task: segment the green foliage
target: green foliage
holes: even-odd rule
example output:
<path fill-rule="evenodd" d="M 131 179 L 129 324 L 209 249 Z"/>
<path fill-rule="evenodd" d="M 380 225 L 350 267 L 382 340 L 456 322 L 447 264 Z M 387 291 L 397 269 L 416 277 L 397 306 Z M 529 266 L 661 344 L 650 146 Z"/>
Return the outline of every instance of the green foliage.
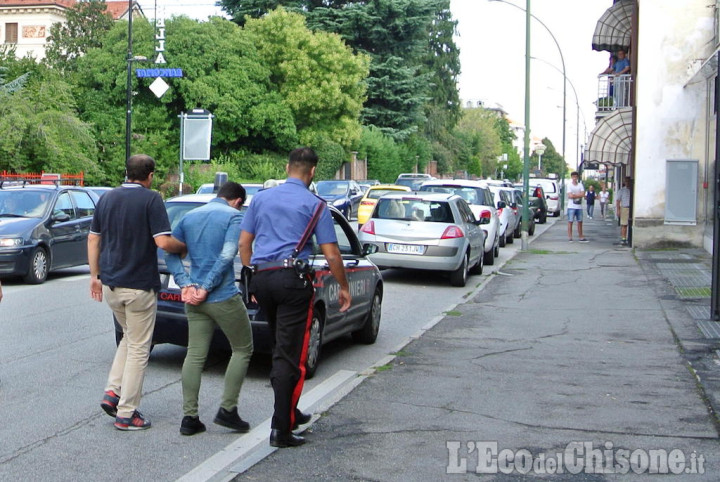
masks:
<path fill-rule="evenodd" d="M 37 74 L 32 77 L 25 87 L 12 93 L 0 93 L 0 132 L 4 132 L 0 139 L 0 168 L 17 172 L 38 172 L 43 170 L 52 172 L 71 173 L 84 172 L 88 182 L 94 182 L 102 178 L 101 173 L 96 164 L 97 152 L 90 127 L 78 118 L 69 86 L 56 75 L 49 72 L 44 75 Z"/>
<path fill-rule="evenodd" d="M 371 127 L 363 129 L 361 137 L 356 147 L 358 159 L 366 159 L 368 163 L 368 178 L 373 179 L 377 179 L 384 183 L 389 183 L 394 182 L 400 172 L 402 172 L 401 151 L 399 147 L 393 139 L 385 135 L 378 129 Z"/>
<path fill-rule="evenodd" d="M 89 49 L 102 47 L 102 39 L 112 27 L 115 21 L 107 10 L 106 0 L 88 0 L 75 3 L 72 7 L 66 10 L 66 21 L 62 23 L 58 22 L 53 24 L 50 28 L 44 61 L 49 65 L 61 71 L 74 70 L 74 60 L 86 53 Z"/>
<path fill-rule="evenodd" d="M 322 138 L 348 148 L 360 135 L 360 124 L 358 120 L 365 94 L 364 80 L 368 72 L 369 58 L 364 55 L 354 55 L 338 35 L 321 32 L 313 32 L 308 29 L 302 15 L 288 12 L 280 8 L 260 19 L 247 21 L 245 28 L 248 38 L 256 45 L 259 54 L 269 69 L 273 90 L 279 93 L 285 105 L 289 107 L 294 117 L 300 143 L 310 145 L 315 139 Z"/>
<path fill-rule="evenodd" d="M 559 180 L 562 177 L 564 160 L 562 156 L 558 153 L 549 138 L 545 138 L 541 141 L 546 147 L 546 149 L 542 156 L 542 170 L 545 176 L 552 173 L 557 174 Z M 569 172 L 566 167 L 565 174 Z M 536 160 L 535 155 L 534 158 Z"/>
<path fill-rule="evenodd" d="M 468 147 L 472 161 L 467 170 L 475 174 L 479 168 L 479 174 L 485 177 L 490 176 L 495 177 L 497 169 L 497 159 L 503 152 L 504 147 L 498 127 L 498 116 L 496 112 L 481 108 L 468 108 L 462 110 L 462 115 L 457 126 L 457 131 Z"/>

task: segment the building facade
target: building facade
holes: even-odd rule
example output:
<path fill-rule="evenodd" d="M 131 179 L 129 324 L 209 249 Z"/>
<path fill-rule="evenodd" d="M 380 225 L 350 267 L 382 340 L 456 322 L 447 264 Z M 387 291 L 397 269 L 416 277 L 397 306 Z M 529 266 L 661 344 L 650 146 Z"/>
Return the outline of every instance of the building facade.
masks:
<path fill-rule="evenodd" d="M 44 58 L 47 38 L 50 34 L 50 27 L 55 23 L 62 23 L 66 21 L 66 11 L 76 4 L 76 0 L 0 0 L 0 40 L 4 48 L 14 48 L 16 57 L 24 57 L 29 55 L 38 60 Z M 116 20 L 128 19 L 129 2 L 120 0 L 116 1 L 106 1 L 108 13 Z M 133 1 L 133 19 L 143 15 L 142 11 L 137 3 Z"/>

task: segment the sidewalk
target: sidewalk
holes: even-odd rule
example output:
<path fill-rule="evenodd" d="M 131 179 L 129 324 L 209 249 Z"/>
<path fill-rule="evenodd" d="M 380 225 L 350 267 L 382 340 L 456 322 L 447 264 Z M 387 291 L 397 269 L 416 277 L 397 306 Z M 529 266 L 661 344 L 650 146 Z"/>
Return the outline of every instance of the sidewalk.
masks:
<path fill-rule="evenodd" d="M 720 472 L 718 424 L 708 404 L 720 409 L 719 323 L 709 321 L 710 257 L 702 250 L 639 251 L 612 245 L 620 237 L 616 223 L 595 219 L 584 222 L 588 244 L 567 241 L 566 222 L 562 219 L 510 261 L 480 289 L 417 340 L 407 345 L 391 363 L 383 366 L 319 418 L 306 432 L 306 446 L 279 450 L 237 476 L 236 480 L 375 480 L 380 481 L 495 480 L 551 478 L 566 479 L 579 470 L 581 480 L 617 480 L 637 477 L 628 465 L 630 453 L 639 473 L 647 473 L 646 458 L 670 453 L 670 466 L 661 466 L 660 471 L 682 472 L 673 479 L 717 480 Z M 477 476 L 477 472 L 498 457 L 482 457 L 486 449 L 510 463 L 507 474 Z M 512 470 L 513 457 L 528 463 L 529 475 Z M 611 473 L 592 476 L 604 467 Z"/>

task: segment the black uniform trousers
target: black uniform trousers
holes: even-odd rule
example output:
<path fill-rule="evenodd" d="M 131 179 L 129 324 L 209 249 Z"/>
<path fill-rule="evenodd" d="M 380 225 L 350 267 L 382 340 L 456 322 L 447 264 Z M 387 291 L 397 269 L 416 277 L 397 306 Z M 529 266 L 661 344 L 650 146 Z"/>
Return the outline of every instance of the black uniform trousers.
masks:
<path fill-rule="evenodd" d="M 273 340 L 272 365 L 270 377 L 275 399 L 271 428 L 286 432 L 291 430 L 296 420 L 298 403 L 305 379 L 305 366 L 310 325 L 312 316 L 312 303 L 314 291 L 310 277 L 306 275 L 301 278 L 294 269 L 278 269 L 258 272 L 252 276 L 251 289 L 267 319 Z"/>

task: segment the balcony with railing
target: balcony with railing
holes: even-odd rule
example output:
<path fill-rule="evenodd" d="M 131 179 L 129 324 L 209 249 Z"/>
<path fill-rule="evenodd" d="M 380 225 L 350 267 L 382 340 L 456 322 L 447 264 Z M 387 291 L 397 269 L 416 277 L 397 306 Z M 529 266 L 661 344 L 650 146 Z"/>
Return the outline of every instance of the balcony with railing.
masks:
<path fill-rule="evenodd" d="M 597 112 L 596 117 L 603 117 L 621 108 L 632 106 L 631 100 L 633 79 L 631 75 L 627 74 L 621 75 L 600 75 L 598 78 L 598 95 L 596 103 L 597 107 Z"/>

